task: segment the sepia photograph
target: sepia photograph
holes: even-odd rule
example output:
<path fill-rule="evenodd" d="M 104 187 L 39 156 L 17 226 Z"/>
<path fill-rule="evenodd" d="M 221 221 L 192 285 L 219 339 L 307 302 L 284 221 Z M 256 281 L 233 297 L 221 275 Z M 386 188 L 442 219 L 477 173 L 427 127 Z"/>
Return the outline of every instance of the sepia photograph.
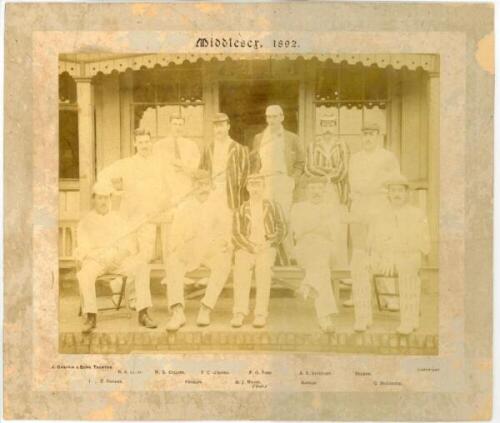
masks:
<path fill-rule="evenodd" d="M 494 9 L 488 4 L 443 4 L 310 2 L 166 3 L 8 3 L 5 9 L 4 217 L 3 415 L 6 419 L 79 420 L 451 421 L 488 420 L 492 415 L 493 221 Z"/>
<path fill-rule="evenodd" d="M 422 54 L 218 55 L 68 53 L 59 55 L 59 335 L 60 353 L 111 353 L 187 351 L 290 351 L 374 354 L 434 355 L 438 353 L 439 149 L 439 56 Z"/>

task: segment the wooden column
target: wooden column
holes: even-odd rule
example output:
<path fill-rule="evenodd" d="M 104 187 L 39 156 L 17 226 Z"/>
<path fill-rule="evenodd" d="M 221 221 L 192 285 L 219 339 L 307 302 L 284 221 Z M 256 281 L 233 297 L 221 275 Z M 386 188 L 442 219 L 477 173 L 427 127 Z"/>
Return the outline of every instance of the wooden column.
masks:
<path fill-rule="evenodd" d="M 212 122 L 214 115 L 220 111 L 219 98 L 219 77 L 220 67 L 218 63 L 212 63 L 208 62 L 203 64 L 202 80 L 203 86 L 204 114 L 204 125 L 203 130 L 204 132 L 203 143 L 199 148 L 203 148 L 208 145 L 213 141 L 213 122 Z"/>
<path fill-rule="evenodd" d="M 120 83 L 120 154 L 122 158 L 132 155 L 134 151 L 132 139 L 133 121 L 134 117 L 132 113 L 131 106 L 133 99 L 133 76 L 132 71 L 126 71 L 122 76 Z"/>
<path fill-rule="evenodd" d="M 95 176 L 95 154 L 94 131 L 94 96 L 92 83 L 90 78 L 76 78 L 77 90 L 78 116 L 79 155 L 80 204 L 80 213 L 84 213 L 90 209 L 90 201 L 91 191 Z"/>
<path fill-rule="evenodd" d="M 314 100 L 316 79 L 317 75 L 317 69 L 316 64 L 311 61 L 307 61 L 305 66 L 304 73 L 303 89 L 304 101 L 303 105 L 304 107 L 304 125 L 303 136 L 304 148 L 307 148 L 307 145 L 315 140 L 316 114 Z"/>
<path fill-rule="evenodd" d="M 401 85 L 399 73 L 392 69 L 388 71 L 388 94 L 390 102 L 387 112 L 387 139 L 386 148 L 390 150 L 401 160 L 401 121 L 402 117 L 401 112 L 402 105 L 401 96 Z"/>
<path fill-rule="evenodd" d="M 305 144 L 305 135 L 306 121 L 305 117 L 306 113 L 306 94 L 307 90 L 306 83 L 307 85 L 306 78 L 305 66 L 303 62 L 297 64 L 299 72 L 300 77 L 299 82 L 298 117 L 298 135 L 301 141 Z"/>
<path fill-rule="evenodd" d="M 416 181 L 420 179 L 420 151 L 421 147 L 420 143 L 421 135 L 421 103 L 420 98 L 422 94 L 422 89 L 419 76 L 416 71 L 408 71 L 404 69 L 402 72 L 402 87 L 401 128 L 401 154 L 400 161 L 402 173 L 411 181 Z"/>
<path fill-rule="evenodd" d="M 440 185 L 439 174 L 440 152 L 440 82 L 439 73 L 429 73 L 427 81 L 428 111 L 428 173 L 428 212 L 432 246 L 429 258 L 429 265 L 436 266 L 439 264 L 439 253 L 438 249 L 439 235 L 439 199 Z"/>
<path fill-rule="evenodd" d="M 102 83 L 102 97 L 101 101 L 102 113 L 102 119 L 101 126 L 97 127 L 100 131 L 100 136 L 96 141 L 96 149 L 98 154 L 96 160 L 96 164 L 98 172 L 115 161 L 121 158 L 120 119 L 119 78 L 117 74 L 112 74 L 103 78 Z"/>

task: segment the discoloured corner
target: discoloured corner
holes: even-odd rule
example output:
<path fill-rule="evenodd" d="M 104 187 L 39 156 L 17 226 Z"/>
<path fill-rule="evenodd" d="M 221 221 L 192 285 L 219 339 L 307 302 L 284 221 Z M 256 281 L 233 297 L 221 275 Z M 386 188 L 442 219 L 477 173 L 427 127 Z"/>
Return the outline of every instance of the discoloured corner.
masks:
<path fill-rule="evenodd" d="M 204 13 L 224 12 L 224 8 L 223 4 L 217 3 L 212 4 L 210 3 L 203 3 L 201 4 L 196 4 L 195 7 L 198 10 Z"/>
<path fill-rule="evenodd" d="M 245 6 L 228 4 L 80 4 L 7 4 L 5 79 L 6 98 L 5 141 L 5 187 L 6 233 L 10 234 L 5 244 L 4 411 L 5 419 L 94 419 L 139 420 L 180 419 L 353 420 L 487 420 L 491 418 L 491 359 L 490 340 L 491 318 L 478 319 L 491 297 L 485 287 L 491 284 L 490 276 L 469 278 L 465 287 L 467 325 L 442 324 L 441 330 L 464 330 L 465 339 L 474 351 L 484 348 L 484 361 L 472 369 L 475 380 L 468 379 L 467 392 L 453 391 L 452 381 L 438 393 L 428 391 L 393 393 L 341 392 L 293 393 L 217 391 L 201 392 L 180 392 L 181 384 L 170 391 L 162 391 L 162 379 L 152 379 L 150 391 L 124 392 L 84 391 L 82 385 L 61 389 L 54 385 L 43 390 L 36 386 L 34 375 L 43 378 L 47 375 L 46 365 L 54 358 L 45 352 L 57 348 L 51 332 L 33 330 L 42 321 L 55 321 L 58 315 L 43 308 L 33 310 L 35 287 L 40 285 L 40 277 L 33 274 L 33 241 L 38 242 L 38 251 L 53 242 L 43 234 L 33 237 L 30 220 L 33 206 L 33 144 L 41 142 L 48 133 L 57 134 L 54 113 L 57 97 L 34 96 L 36 86 L 49 85 L 54 93 L 57 52 L 67 46 L 71 31 L 77 31 L 77 41 L 67 51 L 88 50 L 82 46 L 97 46 L 104 51 L 151 50 L 152 37 L 133 35 L 143 31 L 195 31 L 208 33 L 215 30 L 260 31 L 259 25 L 277 31 L 318 31 L 315 35 L 318 39 L 328 33 L 347 34 L 354 50 L 366 48 L 357 39 L 363 31 L 383 31 L 392 35 L 403 30 L 411 41 L 416 32 L 426 32 L 426 43 L 431 46 L 432 33 L 448 34 L 461 32 L 466 37 L 474 37 L 483 30 L 485 36 L 461 64 L 469 69 L 477 64 L 484 70 L 467 73 L 467 90 L 466 119 L 462 120 L 467 133 L 466 167 L 490 169 L 492 138 L 492 107 L 491 77 L 494 73 L 493 37 L 491 19 L 492 7 L 482 5 L 444 5 L 315 3 L 298 2 L 290 4 L 254 4 Z M 453 180 L 465 179 L 474 189 L 467 192 L 467 204 L 487 204 L 482 199 L 492 195 L 479 189 L 491 180 L 489 172 L 476 172 L 469 177 L 462 168 Z M 464 259 L 467 268 L 476 271 L 492 266 L 488 248 L 480 257 L 466 252 Z M 40 48 L 52 58 L 34 70 L 33 56 Z M 441 120 L 445 123 L 456 103 L 443 101 Z M 269 364 L 270 354 L 254 354 L 256 366 Z M 54 30 L 48 42 L 38 45 L 34 43 L 36 33 L 47 35 Z M 44 159 L 48 171 L 55 158 L 52 151 L 48 147 Z M 54 382 L 63 386 L 68 373 L 58 371 Z M 55 180 L 42 178 L 38 182 L 38 196 L 41 191 L 40 185 L 52 186 Z M 465 351 L 466 366 L 473 367 L 473 353 Z M 339 44 L 322 44 L 333 52 L 343 51 Z M 33 134 L 33 125 L 37 121 L 44 134 Z M 64 363 L 68 356 L 58 355 L 55 363 Z M 88 45 L 84 43 L 96 33 L 102 34 Z M 39 361 L 32 360 L 37 350 L 44 354 Z M 88 362 L 99 361 L 102 355 L 89 356 Z M 467 230 L 477 228 L 471 220 L 466 221 Z M 41 106 L 44 114 L 33 114 L 34 109 Z M 141 355 L 134 355 L 131 363 L 140 361 Z M 481 143 L 471 134 L 482 134 Z M 478 212 L 476 222 L 483 220 L 484 215 Z M 80 336 L 73 341 L 84 347 Z M 440 353 L 446 352 L 447 345 L 440 345 Z M 44 296 L 49 304 L 51 297 L 46 290 Z M 307 354 L 294 354 L 305 361 Z M 165 42 L 161 47 L 166 50 L 172 46 Z M 43 342 L 32 343 L 37 335 Z M 484 232 L 490 233 L 488 223 Z M 448 134 L 444 125 L 441 132 Z"/>
<path fill-rule="evenodd" d="M 112 405 L 108 405 L 92 412 L 86 417 L 86 419 L 93 420 L 113 420 L 114 418 L 114 408 Z"/>
<path fill-rule="evenodd" d="M 478 42 L 475 57 L 477 62 L 481 68 L 490 74 L 494 75 L 494 35 L 492 31 L 489 34 L 485 36 Z"/>
<path fill-rule="evenodd" d="M 157 16 L 159 12 L 159 8 L 157 4 L 141 3 L 138 3 L 130 5 L 132 12 L 133 15 L 138 16 L 149 17 L 153 17 Z"/>

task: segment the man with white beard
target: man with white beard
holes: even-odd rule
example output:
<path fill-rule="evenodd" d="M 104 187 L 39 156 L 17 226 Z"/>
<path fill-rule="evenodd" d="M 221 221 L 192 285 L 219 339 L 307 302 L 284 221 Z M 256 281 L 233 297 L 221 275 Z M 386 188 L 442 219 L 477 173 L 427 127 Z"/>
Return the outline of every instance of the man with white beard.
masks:
<path fill-rule="evenodd" d="M 423 211 L 419 208 L 408 204 L 409 187 L 408 182 L 404 176 L 400 175 L 387 182 L 389 204 L 387 208 L 374 218 L 370 226 L 367 241 L 367 245 L 370 255 L 371 273 L 388 277 L 397 276 L 399 287 L 400 308 L 401 322 L 396 332 L 406 335 L 417 329 L 419 324 L 421 282 L 419 276 L 422 255 L 428 255 L 430 248 L 430 238 L 427 220 Z"/>
<path fill-rule="evenodd" d="M 185 324 L 186 320 L 184 312 L 185 305 L 184 294 L 185 273 L 194 270 L 203 265 L 207 266 L 210 270 L 210 275 L 208 279 L 205 294 L 201 302 L 197 322 L 198 326 L 208 326 L 210 322 L 210 313 L 214 308 L 228 277 L 231 268 L 232 250 L 231 238 L 232 228 L 232 221 L 231 212 L 225 202 L 221 202 L 213 193 L 210 174 L 203 170 L 198 170 L 193 176 L 193 193 L 191 197 L 180 205 L 174 214 L 170 234 L 171 239 L 169 243 L 170 249 L 167 255 L 166 272 L 167 295 L 169 308 L 172 312 L 172 316 L 167 325 L 167 330 L 175 331 Z"/>
<path fill-rule="evenodd" d="M 355 318 L 354 329 L 361 332 L 366 330 L 372 323 L 371 288 L 369 278 L 368 256 L 366 249 L 366 240 L 369 224 L 374 217 L 387 207 L 388 203 L 385 184 L 389 180 L 400 173 L 399 163 L 395 155 L 381 146 L 382 138 L 377 124 L 364 124 L 362 139 L 363 149 L 352 155 L 349 165 L 349 180 L 351 192 L 350 229 L 353 250 L 350 264 L 352 281 L 352 296 Z"/>

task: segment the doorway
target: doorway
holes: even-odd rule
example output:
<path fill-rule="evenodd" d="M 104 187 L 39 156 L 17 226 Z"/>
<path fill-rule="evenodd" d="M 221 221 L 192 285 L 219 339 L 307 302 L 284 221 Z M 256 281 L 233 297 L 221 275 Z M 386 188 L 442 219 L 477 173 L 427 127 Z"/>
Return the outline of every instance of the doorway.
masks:
<path fill-rule="evenodd" d="M 222 81 L 219 85 L 219 105 L 220 111 L 226 113 L 230 119 L 230 136 L 236 141 L 250 148 L 255 135 L 263 131 L 266 127 L 265 110 L 268 105 L 276 104 L 281 106 L 284 112 L 284 128 L 298 134 L 299 108 L 299 81 L 284 81 L 250 80 L 248 81 Z"/>

